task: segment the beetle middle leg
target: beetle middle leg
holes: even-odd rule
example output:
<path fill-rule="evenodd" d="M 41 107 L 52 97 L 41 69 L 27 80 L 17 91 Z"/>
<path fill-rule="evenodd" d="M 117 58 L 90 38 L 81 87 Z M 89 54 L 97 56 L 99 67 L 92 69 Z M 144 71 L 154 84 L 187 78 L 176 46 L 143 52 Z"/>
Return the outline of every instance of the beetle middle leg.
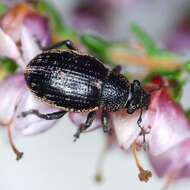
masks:
<path fill-rule="evenodd" d="M 42 119 L 49 120 L 59 119 L 64 116 L 67 112 L 65 111 L 61 111 L 45 114 L 41 113 L 37 110 L 36 109 L 32 109 L 27 111 L 21 112 L 21 114 L 17 117 L 27 117 L 29 115 L 35 115 L 40 118 Z"/>
<path fill-rule="evenodd" d="M 101 116 L 101 120 L 104 133 L 105 132 L 110 132 L 109 121 L 109 113 L 105 111 L 103 111 Z"/>
<path fill-rule="evenodd" d="M 44 48 L 43 49 L 44 51 L 54 49 L 60 48 L 61 46 L 66 45 L 67 48 L 73 50 L 77 50 L 77 47 L 76 49 L 72 41 L 70 40 L 63 40 L 65 41 L 61 41 L 55 44 L 54 44 L 51 46 Z"/>
<path fill-rule="evenodd" d="M 75 134 L 74 135 L 74 141 L 75 141 L 79 138 L 81 133 L 91 126 L 92 123 L 95 118 L 96 115 L 96 111 L 92 111 L 94 112 L 90 112 L 87 117 L 85 124 L 80 127 L 79 128 Z"/>

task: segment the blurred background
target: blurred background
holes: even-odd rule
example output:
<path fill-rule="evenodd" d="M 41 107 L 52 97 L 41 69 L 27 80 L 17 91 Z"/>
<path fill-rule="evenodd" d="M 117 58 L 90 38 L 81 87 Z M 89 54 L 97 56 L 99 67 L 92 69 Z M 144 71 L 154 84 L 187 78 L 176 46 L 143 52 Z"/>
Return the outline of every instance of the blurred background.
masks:
<path fill-rule="evenodd" d="M 104 166 L 104 180 L 100 183 L 96 183 L 94 179 L 98 157 L 104 145 L 105 141 L 104 135 L 101 129 L 91 133 L 82 135 L 80 139 L 75 143 L 73 143 L 73 135 L 76 129 L 66 116 L 60 120 L 57 126 L 45 133 L 36 136 L 19 138 L 15 140 L 16 144 L 24 153 L 24 158 L 17 163 L 15 160 L 7 140 L 7 135 L 5 131 L 1 129 L 0 138 L 0 190 L 26 190 L 43 190 L 41 189 L 51 190 L 55 189 L 76 190 L 80 189 L 87 190 L 113 190 L 117 189 L 144 190 L 161 190 L 165 180 L 157 178 L 154 174 L 148 183 L 143 183 L 138 180 L 137 171 L 134 161 L 129 155 L 115 148 L 107 154 Z M 100 0 L 52 0 L 55 6 L 62 16 L 67 24 L 82 33 L 89 32 L 102 36 L 107 40 L 116 41 L 126 41 L 131 38 L 128 29 L 129 23 L 134 22 L 141 26 L 162 46 L 185 56 L 189 56 L 190 40 L 190 0 Z M 170 187 L 171 190 L 185 190 L 189 189 L 189 183 L 186 181 Z M 142 161 L 145 168 L 151 169 L 145 155 L 140 154 Z M 182 100 L 185 107 L 189 97 L 188 89 L 187 88 Z M 3 2 L 10 4 L 17 2 L 9 0 Z"/>

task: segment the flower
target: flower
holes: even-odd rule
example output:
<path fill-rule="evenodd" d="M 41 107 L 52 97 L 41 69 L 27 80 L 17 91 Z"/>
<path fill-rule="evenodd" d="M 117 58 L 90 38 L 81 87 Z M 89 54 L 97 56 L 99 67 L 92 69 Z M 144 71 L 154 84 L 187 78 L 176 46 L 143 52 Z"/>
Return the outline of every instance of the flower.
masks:
<path fill-rule="evenodd" d="M 163 115 L 157 116 L 153 125 L 153 128 L 150 134 L 150 146 L 152 147 L 148 153 L 148 156 L 150 160 L 154 170 L 159 177 L 167 177 L 168 179 L 166 186 L 181 179 L 185 178 L 190 177 L 190 169 L 189 164 L 190 156 L 189 152 L 190 138 L 190 124 L 184 112 L 181 107 L 177 104 L 171 101 L 170 97 L 165 92 L 161 92 L 158 96 L 160 112 L 163 112 Z"/>
<path fill-rule="evenodd" d="M 22 3 L 18 4 L 17 4 L 11 8 L 9 10 L 3 17 L 0 23 L 1 26 L 4 32 L 7 34 L 17 43 L 20 39 L 22 28 L 24 26 L 28 29 L 33 37 L 35 37 L 36 41 L 39 42 L 42 47 L 44 47 L 48 46 L 51 42 L 51 36 L 49 27 L 48 18 L 44 16 L 41 15 L 37 12 L 30 6 L 26 4 Z"/>
<path fill-rule="evenodd" d="M 168 176 L 168 181 L 167 185 L 172 182 L 188 177 L 190 173 L 189 166 L 189 152 L 188 148 L 190 141 L 190 124 L 183 110 L 179 104 L 173 101 L 166 88 L 163 88 L 159 90 L 152 93 L 151 102 L 148 111 L 143 113 L 141 126 L 143 126 L 146 134 L 145 138 L 148 148 L 146 151 L 154 170 L 159 177 Z M 131 116 L 124 112 L 119 112 L 113 115 L 113 121 L 116 135 L 118 143 L 125 151 L 135 144 L 140 148 L 144 146 L 144 141 L 141 130 L 138 127 L 136 122 L 139 116 L 138 112 Z M 136 160 L 138 165 L 139 160 Z"/>
<path fill-rule="evenodd" d="M 32 135 L 37 134 L 46 130 L 54 126 L 57 121 L 56 120 L 48 121 L 42 120 L 36 117 L 31 115 L 26 118 L 18 118 L 17 116 L 20 112 L 25 111 L 32 109 L 38 109 L 44 113 L 48 113 L 57 110 L 48 106 L 43 104 L 33 97 L 27 88 L 25 82 L 23 73 L 25 66 L 33 57 L 41 52 L 41 51 L 36 41 L 35 35 L 31 33 L 29 29 L 33 25 L 27 26 L 23 22 L 19 26 L 18 32 L 17 29 L 9 30 L 9 35 L 7 34 L 0 28 L 0 41 L 2 42 L 0 45 L 0 57 L 9 57 L 15 60 L 19 67 L 18 72 L 4 80 L 0 84 L 0 96 L 3 101 L 0 110 L 0 124 L 8 129 L 9 140 L 12 147 L 17 156 L 17 160 L 21 158 L 23 153 L 19 152 L 13 143 L 12 135 L 13 131 L 23 135 Z M 43 39 L 49 39 L 51 37 L 45 36 L 40 43 L 45 42 Z M 20 42 L 20 50 L 15 42 Z M 6 15 L 10 18 L 11 12 Z M 5 22 L 4 24 L 5 30 L 10 27 L 6 26 L 5 28 Z M 5 21 L 8 18 L 5 16 L 3 20 Z M 45 26 L 46 29 L 46 24 L 41 26 L 42 29 Z M 46 32 L 46 35 L 50 35 L 50 32 Z M 16 8 L 13 8 L 13 10 L 17 13 Z M 15 18 L 11 18 L 13 23 Z M 18 15 L 16 13 L 15 17 L 16 19 Z M 41 19 L 40 15 L 37 16 Z M 28 7 L 27 10 L 31 10 Z M 20 35 L 14 35 L 18 33 Z M 34 18 L 37 19 L 37 17 Z M 6 23 L 9 24 L 9 22 Z"/>
<path fill-rule="evenodd" d="M 166 80 L 161 84 L 163 87 L 153 91 L 152 88 L 157 88 L 150 83 L 151 88 L 147 86 L 147 90 L 152 91 L 151 96 L 151 101 L 148 110 L 143 112 L 141 125 L 145 133 L 145 140 L 144 138 L 142 129 L 138 127 L 137 121 L 140 115 L 140 111 L 137 111 L 131 115 L 124 110 L 117 112 L 111 114 L 111 121 L 114 137 L 110 142 L 110 135 L 106 135 L 107 145 L 102 154 L 105 156 L 105 152 L 114 144 L 126 151 L 132 149 L 136 164 L 140 172 L 139 175 L 139 179 L 146 182 L 152 175 L 150 171 L 143 169 L 137 157 L 137 150 L 141 150 L 142 148 L 146 148 L 146 152 L 150 160 L 155 171 L 158 176 L 169 176 L 170 180 L 177 180 L 185 177 L 189 177 L 190 172 L 187 166 L 189 162 L 188 146 L 190 142 L 190 124 L 183 110 L 180 105 L 172 100 L 168 88 L 164 88 L 165 83 L 169 84 Z M 78 115 L 75 117 L 72 112 L 69 117 L 76 125 L 80 126 L 85 122 L 84 115 Z M 99 128 L 101 123 L 98 115 L 94 123 L 93 128 L 95 129 Z M 102 169 L 98 169 L 97 175 L 97 179 L 100 179 Z M 155 79 L 153 84 L 159 84 L 160 81 Z M 102 163 L 102 156 L 100 156 L 100 163 Z"/>

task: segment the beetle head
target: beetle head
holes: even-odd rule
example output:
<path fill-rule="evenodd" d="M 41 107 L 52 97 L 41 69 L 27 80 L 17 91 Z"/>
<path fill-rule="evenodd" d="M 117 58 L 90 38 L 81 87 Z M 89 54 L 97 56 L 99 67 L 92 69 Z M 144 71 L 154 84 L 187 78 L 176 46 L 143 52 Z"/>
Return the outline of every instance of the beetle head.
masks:
<path fill-rule="evenodd" d="M 131 114 L 137 110 L 138 109 L 142 109 L 147 110 L 150 103 L 150 94 L 146 92 L 145 91 L 141 86 L 140 82 L 138 80 L 134 80 L 132 84 L 131 85 L 130 93 L 130 97 L 128 101 L 127 102 L 126 106 L 127 110 L 128 113 Z"/>

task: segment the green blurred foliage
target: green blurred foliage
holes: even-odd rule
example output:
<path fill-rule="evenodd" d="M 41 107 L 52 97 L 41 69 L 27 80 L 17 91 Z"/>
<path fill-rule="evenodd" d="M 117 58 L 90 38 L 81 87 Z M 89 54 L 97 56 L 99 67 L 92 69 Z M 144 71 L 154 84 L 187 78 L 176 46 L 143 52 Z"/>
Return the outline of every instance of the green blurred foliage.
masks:
<path fill-rule="evenodd" d="M 38 5 L 37 6 L 38 11 L 49 17 L 51 23 L 55 34 L 63 38 L 64 39 L 72 39 L 76 37 L 77 34 L 78 33 L 67 26 L 65 24 L 63 20 L 63 19 L 54 6 L 51 1 L 39 1 Z"/>
<path fill-rule="evenodd" d="M 129 27 L 131 31 L 134 35 L 138 42 L 143 46 L 146 51 L 146 53 L 150 56 L 160 59 L 176 59 L 177 57 L 178 56 L 171 52 L 170 52 L 167 50 L 162 49 L 158 47 L 154 40 L 138 25 L 133 23 L 129 25 Z"/>
<path fill-rule="evenodd" d="M 185 62 L 183 66 L 183 68 L 186 72 L 190 73 L 190 60 L 189 60 Z"/>
<path fill-rule="evenodd" d="M 106 41 L 98 37 L 88 34 L 84 35 L 83 34 L 80 38 L 82 44 L 87 48 L 89 52 L 93 54 L 95 56 L 99 58 L 106 63 L 107 63 L 111 62 L 109 60 L 109 56 L 107 54 L 107 50 L 110 45 L 111 44 Z"/>
<path fill-rule="evenodd" d="M 130 24 L 130 26 L 129 26 L 131 31 L 135 36 L 135 37 L 139 42 L 142 46 L 143 44 L 143 46 L 149 55 L 155 54 L 156 51 L 157 53 L 158 48 L 156 44 L 153 40 L 147 33 L 143 31 L 141 27 L 136 24 Z"/>
<path fill-rule="evenodd" d="M 5 12 L 9 9 L 8 8 L 5 4 L 1 3 L 0 4 L 0 16 L 5 13 L 7 13 Z"/>
<path fill-rule="evenodd" d="M 188 118 L 189 120 L 190 118 L 190 109 L 189 109 L 187 110 L 186 111 L 186 115 Z"/>
<path fill-rule="evenodd" d="M 6 57 L 7 58 L 0 58 L 0 80 L 1 80 L 10 75 L 16 72 L 16 71 L 18 67 L 18 66 L 15 61 L 11 59 Z"/>

